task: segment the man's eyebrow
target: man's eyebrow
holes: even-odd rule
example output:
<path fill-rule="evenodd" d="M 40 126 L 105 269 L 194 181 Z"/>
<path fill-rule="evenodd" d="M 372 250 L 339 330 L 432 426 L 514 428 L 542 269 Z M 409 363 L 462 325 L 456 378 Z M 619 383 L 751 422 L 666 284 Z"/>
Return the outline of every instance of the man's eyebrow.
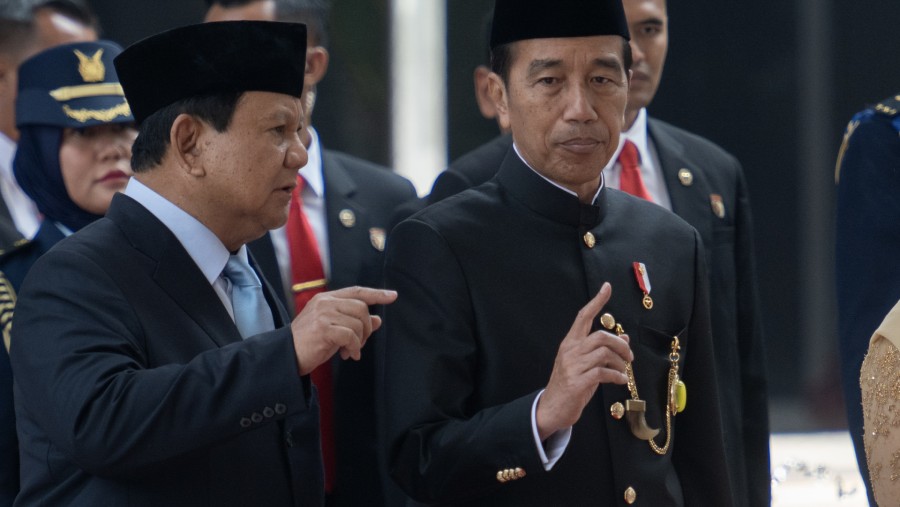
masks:
<path fill-rule="evenodd" d="M 599 57 L 594 59 L 592 63 L 597 67 L 606 68 L 618 72 L 622 72 L 623 68 L 621 61 L 617 58 L 613 57 Z"/>
<path fill-rule="evenodd" d="M 562 60 L 556 59 L 537 59 L 539 60 L 534 60 L 529 64 L 527 72 L 527 77 L 531 77 L 545 70 L 558 67 L 562 64 Z"/>

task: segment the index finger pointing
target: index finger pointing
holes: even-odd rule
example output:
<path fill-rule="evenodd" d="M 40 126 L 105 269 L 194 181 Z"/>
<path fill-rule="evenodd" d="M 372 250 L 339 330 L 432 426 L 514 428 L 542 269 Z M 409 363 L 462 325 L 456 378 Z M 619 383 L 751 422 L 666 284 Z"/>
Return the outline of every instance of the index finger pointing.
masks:
<path fill-rule="evenodd" d="M 390 290 L 384 290 L 358 286 L 352 286 L 330 292 L 333 297 L 355 299 L 362 301 L 368 305 L 385 305 L 394 302 L 397 298 L 397 292 Z"/>
<path fill-rule="evenodd" d="M 593 320 L 600 312 L 609 300 L 611 295 L 611 286 L 608 282 L 604 282 L 596 296 L 593 298 L 579 311 L 573 324 L 571 330 L 581 335 L 587 335 L 590 331 Z"/>

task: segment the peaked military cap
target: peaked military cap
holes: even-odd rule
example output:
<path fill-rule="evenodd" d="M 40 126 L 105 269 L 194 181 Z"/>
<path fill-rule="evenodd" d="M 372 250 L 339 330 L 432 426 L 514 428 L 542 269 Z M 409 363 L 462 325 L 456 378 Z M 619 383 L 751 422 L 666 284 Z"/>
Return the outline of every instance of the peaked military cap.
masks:
<path fill-rule="evenodd" d="M 130 46 L 115 59 L 115 65 L 136 120 L 138 124 L 155 112 L 180 100 L 210 93 L 256 91 L 274 92 L 298 97 L 302 94 L 306 51 L 306 26 L 302 24 L 262 21 L 230 21 L 191 25 L 170 30 L 144 39 Z"/>
<path fill-rule="evenodd" d="M 125 123 L 134 121 L 112 61 L 123 49 L 111 41 L 97 41 L 62 45 L 40 52 L 22 63 L 18 72 L 18 93 L 16 103 L 16 123 L 18 127 L 29 125 L 42 125 L 77 128 L 109 123 Z"/>
<path fill-rule="evenodd" d="M 618 35 L 629 40 L 629 33 L 621 0 L 496 0 L 493 18 L 490 44 L 492 49 L 504 44 L 527 39 L 577 37 L 603 35 Z"/>

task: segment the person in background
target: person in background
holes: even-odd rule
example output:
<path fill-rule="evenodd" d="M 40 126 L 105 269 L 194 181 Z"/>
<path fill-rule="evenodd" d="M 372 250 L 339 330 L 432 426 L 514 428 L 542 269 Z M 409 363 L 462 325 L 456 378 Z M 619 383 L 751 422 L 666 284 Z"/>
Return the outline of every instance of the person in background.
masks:
<path fill-rule="evenodd" d="M 867 486 L 870 503 L 875 505 L 878 498 L 871 488 L 873 484 L 887 485 L 887 478 L 899 472 L 896 466 L 874 469 L 866 464 L 866 446 L 883 446 L 879 435 L 864 441 L 863 411 L 869 409 L 870 415 L 883 414 L 884 407 L 876 409 L 875 400 L 863 398 L 861 406 L 860 371 L 867 346 L 882 351 L 891 348 L 895 333 L 886 333 L 879 344 L 872 334 L 900 298 L 900 266 L 896 261 L 900 253 L 897 219 L 900 215 L 900 201 L 897 197 L 900 186 L 900 92 L 854 115 L 847 127 L 836 165 L 836 231 L 835 266 L 839 332 L 839 353 L 844 400 L 849 431 L 854 444 L 859 470 Z M 884 378 L 892 378 L 882 362 L 871 360 L 870 368 Z M 881 452 L 896 452 L 897 446 L 878 450 L 878 458 L 873 460 L 869 451 L 869 463 L 884 463 Z M 897 496 L 878 495 L 882 501 L 879 505 L 895 503 Z M 874 428 L 880 433 L 890 429 L 877 423 Z M 869 385 L 883 384 L 880 377 Z M 877 420 L 867 419 L 868 426 Z"/>
<path fill-rule="evenodd" d="M 512 137 L 508 129 L 503 127 L 498 120 L 499 136 L 471 151 L 461 156 L 451 163 L 447 169 L 438 175 L 426 200 L 426 204 L 432 204 L 464 190 L 478 185 L 492 178 L 512 144 Z M 477 66 L 473 72 L 474 93 L 479 111 L 485 119 L 497 119 L 496 107 L 489 92 L 489 79 L 490 69 L 488 65 L 483 64 Z M 489 42 L 492 17 L 488 16 L 485 21 L 484 31 L 485 51 L 485 62 L 489 64 L 490 59 Z"/>
<path fill-rule="evenodd" d="M 21 450 L 21 489 L 15 505 L 160 505 L 173 506 L 320 505 L 324 498 L 317 393 L 307 375 L 334 354 L 358 360 L 369 336 L 382 322 L 368 307 L 393 302 L 397 293 L 358 287 L 318 294 L 292 322 L 270 286 L 261 277 L 245 245 L 286 221 L 298 170 L 308 159 L 299 133 L 305 128 L 302 101 L 306 30 L 300 23 L 232 22 L 192 25 L 167 31 L 135 43 L 115 58 L 115 67 L 139 132 L 132 148 L 133 176 L 124 192 L 115 195 L 106 215 L 60 242 L 34 264 L 19 292 L 11 340 L 17 424 Z M 78 96 L 104 86 L 64 91 Z M 126 106 L 124 98 L 107 110 Z"/>
<path fill-rule="evenodd" d="M 18 185 L 12 173 L 12 162 L 18 137 L 15 118 L 15 104 L 17 85 L 17 68 L 20 63 L 34 53 L 56 45 L 73 42 L 97 40 L 98 27 L 94 15 L 83 2 L 75 0 L 51 0 L 39 1 L 28 0 L 5 2 L 0 6 L 0 254 L 23 238 L 30 239 L 36 233 L 40 223 L 40 215 L 36 207 Z"/>
<path fill-rule="evenodd" d="M 704 244 L 709 278 L 713 343 L 722 408 L 726 449 L 737 504 L 751 507 L 768 506 L 771 502 L 768 405 L 763 332 L 757 290 L 752 216 L 747 185 L 740 163 L 730 154 L 708 140 L 650 116 L 647 110 L 659 88 L 668 49 L 669 20 L 666 0 L 622 0 L 629 26 L 634 63 L 621 146 L 604 171 L 606 185 L 644 198 L 674 212 L 697 230 Z"/>
<path fill-rule="evenodd" d="M 16 100 L 18 88 L 18 65 L 37 51 L 67 42 L 93 40 L 97 37 L 96 23 L 90 11 L 80 2 L 65 0 L 17 2 L 0 3 L 0 255 L 12 248 L 20 246 L 35 234 L 40 223 L 40 216 L 36 206 L 20 187 L 13 174 L 13 159 L 19 134 L 16 128 Z M 8 333 L 14 300 L 14 291 L 6 283 L 0 283 L 0 329 L 4 330 L 4 347 L 0 347 L 0 507 L 11 506 L 19 487 L 19 460 L 14 417 L 12 388 L 13 382 L 8 353 Z"/>
<path fill-rule="evenodd" d="M 211 1 L 206 20 L 250 19 L 305 23 L 309 28 L 303 101 L 308 123 L 301 135 L 309 154 L 309 163 L 298 172 L 298 195 L 286 225 L 271 232 L 249 245 L 269 283 L 284 290 L 286 306 L 299 313 L 311 296 L 326 288 L 335 289 L 357 285 L 382 286 L 383 251 L 391 213 L 397 205 L 415 196 L 413 184 L 388 169 L 325 147 L 314 127 L 314 115 L 318 86 L 327 73 L 329 60 L 328 5 L 320 0 L 245 0 L 241 1 Z M 326 471 L 326 502 L 332 506 L 381 506 L 395 503 L 385 499 L 385 479 L 380 472 L 376 448 L 374 355 L 370 354 L 358 362 L 331 361 L 313 372 L 313 381 L 319 388 L 322 416 L 323 448 Z"/>
<path fill-rule="evenodd" d="M 17 181 L 44 217 L 35 237 L 0 256 L 0 271 L 15 291 L 19 290 L 26 274 L 37 259 L 65 237 L 104 216 L 115 193 L 123 190 L 131 176 L 131 146 L 137 134 L 132 115 L 123 97 L 112 59 L 122 51 L 118 45 L 109 41 L 63 44 L 42 52 L 27 60 L 20 66 L 17 105 L 17 127 L 20 137 L 13 165 Z"/>
<path fill-rule="evenodd" d="M 705 254 L 699 234 L 685 221 L 656 205 L 605 186 L 602 170 L 617 149 L 626 110 L 631 61 L 627 24 L 620 0 L 497 0 L 493 17 L 491 94 L 502 124 L 511 129 L 514 142 L 492 181 L 429 206 L 394 228 L 387 249 L 386 282 L 403 296 L 386 310 L 386 339 L 382 350 L 386 398 L 382 409 L 391 477 L 416 501 L 439 505 L 734 505 L 710 328 Z"/>

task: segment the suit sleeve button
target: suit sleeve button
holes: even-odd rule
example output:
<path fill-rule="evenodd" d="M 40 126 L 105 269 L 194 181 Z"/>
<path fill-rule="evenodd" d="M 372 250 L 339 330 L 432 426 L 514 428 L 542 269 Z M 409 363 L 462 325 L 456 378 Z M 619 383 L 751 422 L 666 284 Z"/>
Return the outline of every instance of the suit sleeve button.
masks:
<path fill-rule="evenodd" d="M 264 417 L 260 414 L 256 412 L 255 412 L 251 415 L 251 419 L 253 423 L 258 423 L 262 422 L 263 418 Z"/>
<path fill-rule="evenodd" d="M 250 419 L 245 417 L 240 419 L 240 425 L 243 429 L 244 428 L 250 427 L 252 423 Z"/>
<path fill-rule="evenodd" d="M 263 413 L 264 417 L 269 418 L 274 417 L 275 413 L 273 409 L 269 407 L 265 407 L 263 411 Z"/>
<path fill-rule="evenodd" d="M 276 414 L 281 415 L 285 414 L 287 410 L 286 406 L 283 404 L 279 403 L 275 405 L 274 409 Z"/>

